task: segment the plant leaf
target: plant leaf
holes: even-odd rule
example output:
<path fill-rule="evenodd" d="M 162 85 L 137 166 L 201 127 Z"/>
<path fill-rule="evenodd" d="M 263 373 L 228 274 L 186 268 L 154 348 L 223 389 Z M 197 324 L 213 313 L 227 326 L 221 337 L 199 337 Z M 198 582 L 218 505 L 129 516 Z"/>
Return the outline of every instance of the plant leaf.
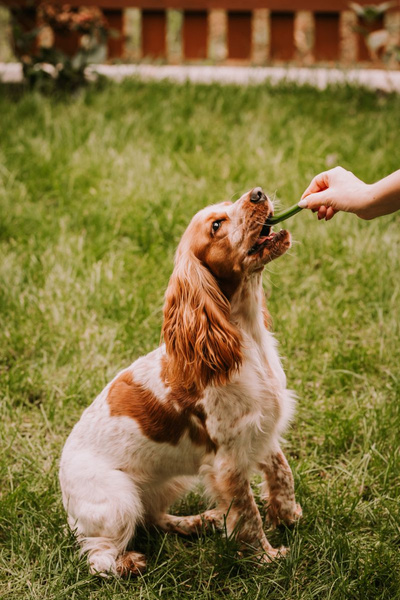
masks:
<path fill-rule="evenodd" d="M 367 36 L 366 43 L 370 50 L 375 51 L 381 48 L 386 46 L 389 40 L 389 33 L 386 29 L 381 29 L 371 33 Z"/>

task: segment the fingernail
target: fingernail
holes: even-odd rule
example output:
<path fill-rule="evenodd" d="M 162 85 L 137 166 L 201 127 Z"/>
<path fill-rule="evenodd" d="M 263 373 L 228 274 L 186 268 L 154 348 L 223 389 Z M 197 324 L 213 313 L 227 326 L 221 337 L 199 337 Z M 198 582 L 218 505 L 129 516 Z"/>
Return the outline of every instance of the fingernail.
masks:
<path fill-rule="evenodd" d="M 299 207 L 302 208 L 307 208 L 308 204 L 308 200 L 306 199 L 302 199 L 298 204 Z"/>

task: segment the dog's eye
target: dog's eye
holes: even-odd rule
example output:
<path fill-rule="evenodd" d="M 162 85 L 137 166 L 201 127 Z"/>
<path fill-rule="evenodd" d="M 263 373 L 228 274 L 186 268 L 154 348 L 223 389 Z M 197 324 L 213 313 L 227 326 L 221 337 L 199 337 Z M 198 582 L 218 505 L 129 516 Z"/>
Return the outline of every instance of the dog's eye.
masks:
<path fill-rule="evenodd" d="M 221 220 L 217 220 L 212 223 L 212 233 L 216 233 L 219 229 L 221 226 L 222 222 Z"/>

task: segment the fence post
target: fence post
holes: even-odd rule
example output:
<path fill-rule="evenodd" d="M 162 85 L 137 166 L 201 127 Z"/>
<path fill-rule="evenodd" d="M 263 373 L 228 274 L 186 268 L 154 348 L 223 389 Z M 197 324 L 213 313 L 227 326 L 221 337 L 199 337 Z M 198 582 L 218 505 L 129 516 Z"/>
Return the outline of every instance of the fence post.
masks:
<path fill-rule="evenodd" d="M 265 9 L 255 9 L 253 12 L 253 30 L 252 59 L 255 65 L 262 65 L 266 63 L 268 54 L 269 28 L 269 11 Z"/>

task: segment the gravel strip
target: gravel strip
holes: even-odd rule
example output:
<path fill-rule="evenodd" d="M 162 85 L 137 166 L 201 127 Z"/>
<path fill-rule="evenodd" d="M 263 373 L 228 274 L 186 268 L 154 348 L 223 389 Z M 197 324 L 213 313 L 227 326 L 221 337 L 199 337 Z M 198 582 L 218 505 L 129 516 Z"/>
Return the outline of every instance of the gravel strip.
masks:
<path fill-rule="evenodd" d="M 126 65 L 94 65 L 89 68 L 90 72 L 96 72 L 116 81 L 121 81 L 128 77 L 136 77 L 146 80 L 160 80 L 167 79 L 180 83 L 189 81 L 196 83 L 212 83 L 248 85 L 260 84 L 267 81 L 273 84 L 283 81 L 301 84 L 309 84 L 322 90 L 331 84 L 343 84 L 348 83 L 386 92 L 395 92 L 400 93 L 400 71 L 377 69 L 342 69 L 317 67 L 313 68 L 281 67 L 259 67 L 184 65 L 175 66 L 169 65 L 128 64 Z M 22 69 L 20 63 L 0 63 L 0 81 L 4 83 L 16 83 L 22 81 Z"/>

